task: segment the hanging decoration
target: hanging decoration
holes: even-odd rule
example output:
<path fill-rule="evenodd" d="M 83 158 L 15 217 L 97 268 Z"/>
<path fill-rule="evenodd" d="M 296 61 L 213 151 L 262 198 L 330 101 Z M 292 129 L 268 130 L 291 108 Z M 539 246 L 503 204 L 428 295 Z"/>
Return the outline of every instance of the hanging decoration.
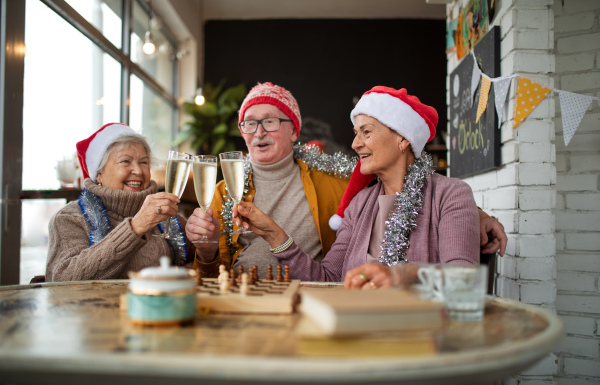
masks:
<path fill-rule="evenodd" d="M 484 75 L 482 76 L 481 85 L 480 98 L 477 110 L 476 123 L 478 123 L 482 114 L 485 110 L 487 106 L 488 101 L 491 82 L 490 78 Z"/>
<path fill-rule="evenodd" d="M 495 100 L 495 107 L 497 112 L 498 118 L 498 127 L 501 124 L 503 116 L 505 103 L 507 99 L 509 89 L 512 77 L 508 77 L 506 78 L 502 78 L 494 82 Z"/>
<path fill-rule="evenodd" d="M 582 95 L 566 91 L 558 90 L 562 114 L 563 135 L 565 146 L 569 146 L 568 145 L 579 125 L 589 106 L 594 99 L 598 100 L 599 98 L 590 97 L 586 95 Z"/>
<path fill-rule="evenodd" d="M 551 91 L 551 89 L 545 87 L 529 79 L 520 77 L 518 83 L 516 100 L 515 104 L 514 121 L 513 128 L 517 127 L 539 104 Z"/>

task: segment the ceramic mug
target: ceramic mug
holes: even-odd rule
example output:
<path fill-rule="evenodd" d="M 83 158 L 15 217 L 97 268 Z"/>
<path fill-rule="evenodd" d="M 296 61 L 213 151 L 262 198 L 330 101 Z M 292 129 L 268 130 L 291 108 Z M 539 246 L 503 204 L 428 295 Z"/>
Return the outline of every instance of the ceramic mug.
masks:
<path fill-rule="evenodd" d="M 423 289 L 431 299 L 438 300 L 443 300 L 442 284 L 442 272 L 437 266 L 433 265 L 426 265 L 428 266 L 423 266 L 418 269 L 417 275 L 422 285 Z"/>

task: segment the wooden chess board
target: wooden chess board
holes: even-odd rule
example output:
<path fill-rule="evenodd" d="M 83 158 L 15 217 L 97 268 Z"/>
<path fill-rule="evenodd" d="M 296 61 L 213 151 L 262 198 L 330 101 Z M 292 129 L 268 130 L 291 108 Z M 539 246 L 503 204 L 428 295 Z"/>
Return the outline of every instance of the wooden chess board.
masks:
<path fill-rule="evenodd" d="M 222 313 L 255 314 L 290 314 L 294 312 L 296 304 L 298 303 L 299 297 L 300 280 L 291 280 L 291 282 L 277 282 L 274 280 L 260 280 L 253 285 L 248 285 L 248 293 L 245 295 L 240 294 L 240 286 L 232 287 L 226 292 L 221 292 L 216 278 L 202 278 L 202 285 L 197 287 L 198 310 L 205 310 Z"/>

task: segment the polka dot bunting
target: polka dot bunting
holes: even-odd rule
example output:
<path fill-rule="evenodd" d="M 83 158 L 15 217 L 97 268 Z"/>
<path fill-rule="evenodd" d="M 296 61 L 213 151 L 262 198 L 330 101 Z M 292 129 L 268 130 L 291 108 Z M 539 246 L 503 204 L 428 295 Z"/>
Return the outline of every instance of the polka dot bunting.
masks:
<path fill-rule="evenodd" d="M 566 91 L 558 90 L 560 102 L 563 128 L 563 135 L 565 146 L 567 146 L 575 133 L 592 100 L 597 99 L 586 95 L 582 95 Z"/>
<path fill-rule="evenodd" d="M 537 83 L 527 78 L 519 78 L 515 107 L 514 118 L 515 122 L 512 128 L 516 128 L 551 91 L 551 89 L 544 87 Z"/>

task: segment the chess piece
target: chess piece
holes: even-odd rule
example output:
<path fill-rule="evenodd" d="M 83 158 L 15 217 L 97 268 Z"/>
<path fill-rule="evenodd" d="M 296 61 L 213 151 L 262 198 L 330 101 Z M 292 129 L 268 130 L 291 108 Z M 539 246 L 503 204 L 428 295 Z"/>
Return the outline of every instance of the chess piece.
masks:
<path fill-rule="evenodd" d="M 285 267 L 284 265 L 284 273 L 283 282 L 291 282 L 290 272 L 290 268 L 287 264 Z"/>
<path fill-rule="evenodd" d="M 197 268 L 196 270 L 195 268 L 196 276 L 196 286 L 201 286 L 203 283 L 202 278 L 202 274 L 201 269 Z"/>
<path fill-rule="evenodd" d="M 248 294 L 249 290 L 248 283 L 248 275 L 247 273 L 243 273 L 241 276 L 241 283 L 240 290 L 240 294 L 244 296 Z"/>
<path fill-rule="evenodd" d="M 221 264 L 219 267 L 218 283 L 221 284 L 222 282 L 223 272 L 226 270 L 225 265 Z"/>
<path fill-rule="evenodd" d="M 229 283 L 228 278 L 227 278 L 223 280 L 220 285 L 220 291 L 223 293 L 228 292 L 230 288 L 230 284 Z M 226 273 L 227 275 L 229 274 L 227 273 Z"/>
<path fill-rule="evenodd" d="M 252 267 L 249 269 L 248 276 L 248 285 L 253 285 L 255 284 L 254 275 L 254 267 Z"/>
<path fill-rule="evenodd" d="M 229 273 L 227 270 L 223 270 L 219 275 L 218 278 L 218 282 L 220 286 L 225 282 L 228 284 L 229 284 Z"/>
<path fill-rule="evenodd" d="M 244 268 L 243 266 L 239 266 L 238 271 L 238 282 L 241 283 L 242 276 L 244 273 Z"/>
<path fill-rule="evenodd" d="M 278 265 L 277 267 L 277 271 L 276 282 L 282 282 L 283 280 L 282 269 L 281 265 Z"/>
<path fill-rule="evenodd" d="M 258 266 L 256 265 L 254 265 L 253 268 L 254 272 L 253 273 L 253 279 L 255 283 L 259 282 L 258 270 Z"/>
<path fill-rule="evenodd" d="M 267 273 L 266 280 L 273 280 L 273 276 L 272 274 L 273 270 L 272 265 L 268 265 L 267 268 Z"/>
<path fill-rule="evenodd" d="M 231 269 L 230 272 L 230 287 L 232 287 L 233 288 L 238 286 L 236 274 L 235 269 Z"/>

